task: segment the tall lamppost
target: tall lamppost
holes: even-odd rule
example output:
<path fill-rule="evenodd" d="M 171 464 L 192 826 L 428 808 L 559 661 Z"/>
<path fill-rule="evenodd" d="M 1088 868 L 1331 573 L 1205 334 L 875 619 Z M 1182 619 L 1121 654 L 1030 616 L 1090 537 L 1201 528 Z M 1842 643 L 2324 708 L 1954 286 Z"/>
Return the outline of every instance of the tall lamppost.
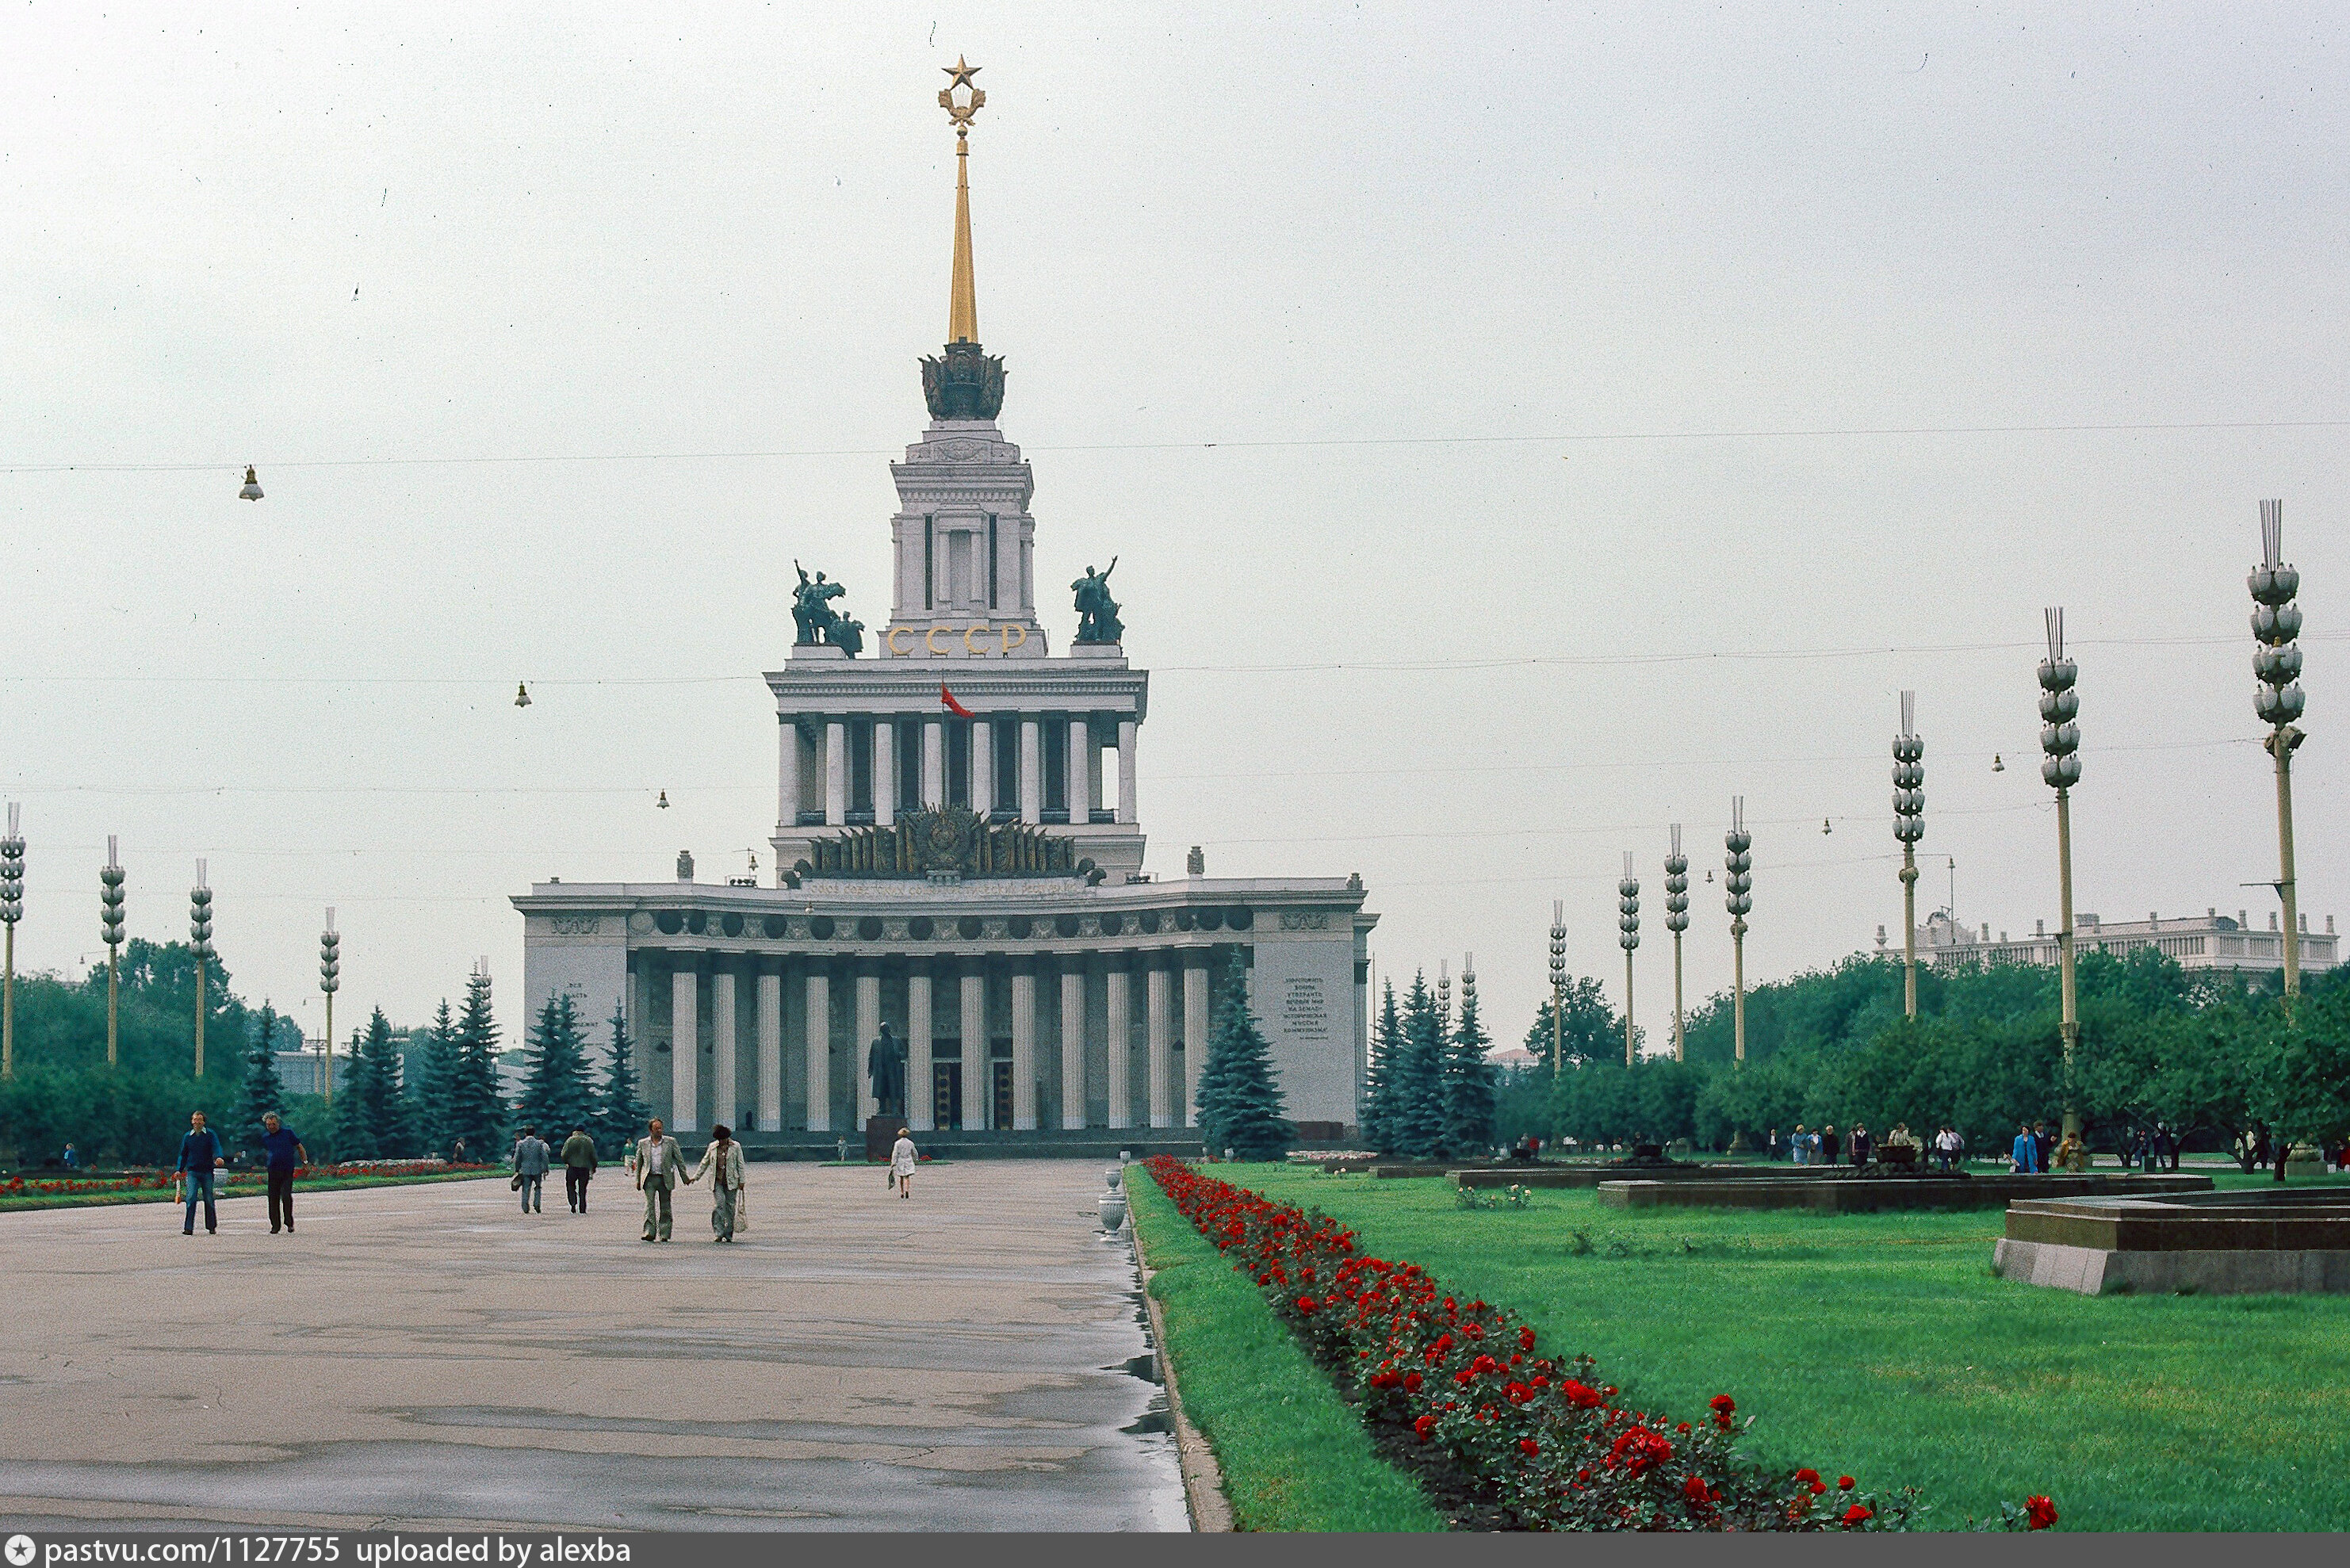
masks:
<path fill-rule="evenodd" d="M 1438 1018 L 1440 1029 L 1440 1037 L 1450 1037 L 1451 1009 L 1451 981 L 1449 971 L 1449 961 L 1440 960 L 1437 995 Z"/>
<path fill-rule="evenodd" d="M 1733 797 L 1731 826 L 1725 837 L 1725 907 L 1732 918 L 1731 928 L 1733 940 L 1733 1029 L 1734 1061 L 1742 1065 L 1746 1056 L 1745 997 L 1742 975 L 1742 941 L 1748 929 L 1744 917 L 1752 910 L 1751 836 L 1743 827 L 1743 795 Z"/>
<path fill-rule="evenodd" d="M 2075 987 L 2075 949 L 2069 817 L 2069 790 L 2082 776 L 2078 749 L 2076 666 L 2064 653 L 2064 611 L 2060 606 L 2044 609 L 2048 657 L 2039 664 L 2043 781 L 2055 790 L 2060 868 L 2060 922 L 2059 940 L 2062 1047 L 2068 1085 L 2063 1125 L 2066 1137 L 2077 1137 L 2080 1117 L 2070 1101 L 2070 1074 L 2079 1036 Z"/>
<path fill-rule="evenodd" d="M 1683 934 L 1690 924 L 1687 874 L 1688 861 L 1682 852 L 1681 826 L 1677 823 L 1670 826 L 1670 849 L 1666 860 L 1666 924 L 1672 936 L 1674 955 L 1674 1055 L 1676 1062 L 1685 1062 L 1685 1041 L 1683 992 Z"/>
<path fill-rule="evenodd" d="M 1627 1067 L 1633 1066 L 1636 1061 L 1633 980 L 1633 952 L 1639 943 L 1638 898 L 1639 885 L 1633 874 L 1633 854 L 1626 850 L 1623 858 L 1623 875 L 1619 884 L 1619 944 L 1624 951 L 1626 967 L 1625 1048 Z"/>
<path fill-rule="evenodd" d="M 1565 977 L 1565 929 L 1564 925 L 1564 900 L 1554 900 L 1554 918 L 1550 929 L 1550 972 L 1553 988 L 1554 1021 L 1553 1061 L 1555 1079 L 1563 1075 L 1563 1011 Z"/>
<path fill-rule="evenodd" d="M 190 894 L 190 949 L 195 963 L 195 1002 L 193 1076 L 200 1078 L 203 1075 L 205 1036 L 205 967 L 213 951 L 211 914 L 212 893 L 207 885 L 206 861 L 200 857 L 197 861 L 196 882 Z"/>
<path fill-rule="evenodd" d="M 1905 1014 L 1912 1019 L 1918 1013 L 1915 901 L 1915 888 L 1919 874 L 1916 866 L 1915 847 L 1923 836 L 1923 741 L 1914 732 L 1914 691 L 1900 692 L 1901 730 L 1893 742 L 1895 836 L 1903 846 L 1903 864 L 1898 875 L 1904 890 Z"/>
<path fill-rule="evenodd" d="M 339 987 L 339 937 L 335 929 L 335 911 L 331 906 L 326 909 L 325 928 L 320 938 L 320 987 L 325 998 L 325 1103 L 331 1106 L 334 1085 L 333 1064 L 335 1039 L 333 1018 L 334 997 Z"/>
<path fill-rule="evenodd" d="M 5 926 L 5 969 L 0 969 L 0 1080 L 13 1079 L 14 930 L 22 915 L 26 843 L 20 834 L 19 803 L 10 802 L 7 806 L 7 829 L 5 838 L 0 838 L 0 926 Z"/>
<path fill-rule="evenodd" d="M 2280 863 L 2278 890 L 2282 903 L 2284 992 L 2289 999 L 2300 992 L 2299 933 L 2293 829 L 2290 756 L 2305 737 L 2295 722 L 2304 710 L 2304 697 L 2297 679 L 2303 663 L 2296 641 L 2303 618 L 2294 604 L 2299 574 L 2282 560 L 2282 500 L 2264 500 L 2261 502 L 2262 565 L 2248 577 L 2248 586 L 2256 603 L 2251 626 L 2261 646 L 2254 658 L 2254 670 L 2262 683 L 2255 694 L 2256 713 L 2273 729 L 2263 743 L 2275 763 Z"/>
<path fill-rule="evenodd" d="M 117 835 L 108 836 L 108 863 L 101 870 L 101 938 L 108 950 L 108 1003 L 107 1059 L 109 1068 L 119 1065 L 119 950 L 124 935 L 124 871 L 119 865 Z"/>

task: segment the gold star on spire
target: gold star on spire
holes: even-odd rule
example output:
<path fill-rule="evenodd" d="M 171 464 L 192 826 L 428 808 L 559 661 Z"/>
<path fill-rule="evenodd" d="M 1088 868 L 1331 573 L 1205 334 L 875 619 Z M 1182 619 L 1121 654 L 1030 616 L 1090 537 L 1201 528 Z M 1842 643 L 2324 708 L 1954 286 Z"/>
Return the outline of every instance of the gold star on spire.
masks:
<path fill-rule="evenodd" d="M 941 68 L 951 78 L 951 87 L 973 87 L 972 78 L 981 67 L 970 67 L 963 57 L 960 56 L 954 66 Z"/>

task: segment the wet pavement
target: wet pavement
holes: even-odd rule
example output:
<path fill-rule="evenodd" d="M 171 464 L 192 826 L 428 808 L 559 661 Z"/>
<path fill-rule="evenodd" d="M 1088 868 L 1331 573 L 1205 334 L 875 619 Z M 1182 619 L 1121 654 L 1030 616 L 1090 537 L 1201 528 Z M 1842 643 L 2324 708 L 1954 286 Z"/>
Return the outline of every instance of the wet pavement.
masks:
<path fill-rule="evenodd" d="M 271 1236 L 258 1198 L 223 1203 L 221 1234 L 182 1237 L 176 1209 L 145 1205 L 0 1215 L 0 1266 L 14 1311 L 0 1353 L 0 1515 L 14 1523 L 243 1524 L 336 1528 L 476 1526 L 654 1529 L 1185 1530 L 1179 1469 L 1140 1322 L 1131 1253 L 1097 1229 L 1100 1162 L 987 1161 L 923 1170 L 910 1202 L 886 1194 L 879 1170 L 757 1163 L 750 1168 L 749 1228 L 730 1246 L 710 1241 L 704 1186 L 681 1192 L 673 1243 L 639 1241 L 640 1204 L 617 1168 L 598 1174 L 587 1217 L 569 1214 L 555 1180 L 544 1216 L 523 1217 L 504 1180 L 299 1195 L 296 1231 Z"/>

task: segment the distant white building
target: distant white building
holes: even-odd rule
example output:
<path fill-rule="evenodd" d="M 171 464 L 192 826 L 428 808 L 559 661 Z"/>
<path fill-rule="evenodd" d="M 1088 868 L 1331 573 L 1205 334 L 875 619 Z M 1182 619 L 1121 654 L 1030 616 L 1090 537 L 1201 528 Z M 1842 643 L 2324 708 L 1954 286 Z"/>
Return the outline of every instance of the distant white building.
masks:
<path fill-rule="evenodd" d="M 2151 912 L 2144 921 L 2103 922 L 2095 913 L 2076 916 L 2076 953 L 2101 951 L 2122 957 L 2151 946 L 2189 971 L 2282 971 L 2284 936 L 2272 912 L 2266 930 L 2253 929 L 2244 909 L 2230 919 L 2212 908 L 2202 916 L 2162 917 Z M 2001 963 L 2055 966 L 2059 961 L 2059 939 L 2040 920 L 2030 936 L 2015 940 L 2002 930 L 1995 940 L 1988 923 L 1975 929 L 1955 923 L 1947 911 L 1935 911 L 1918 929 L 1919 961 L 1944 971 Z M 2324 932 L 2311 932 L 2306 915 L 2301 917 L 2300 965 L 2306 973 L 2333 968 L 2338 961 L 2334 917 L 2325 916 Z M 1878 950 L 1892 950 L 1885 927 L 1877 928 Z"/>

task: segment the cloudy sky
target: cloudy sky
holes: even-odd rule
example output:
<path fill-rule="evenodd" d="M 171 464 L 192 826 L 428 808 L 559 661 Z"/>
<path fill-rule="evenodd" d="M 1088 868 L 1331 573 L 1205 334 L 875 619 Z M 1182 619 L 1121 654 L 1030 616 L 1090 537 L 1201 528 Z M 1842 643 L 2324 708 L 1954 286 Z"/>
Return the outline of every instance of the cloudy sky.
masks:
<path fill-rule="evenodd" d="M 1204 845 L 1211 874 L 1364 875 L 1386 972 L 1474 953 L 1499 1036 L 1517 1036 L 1543 990 L 1551 900 L 1565 899 L 1573 962 L 1620 987 L 1613 886 L 1626 848 L 1648 884 L 1641 1018 L 1670 990 L 1659 864 L 1676 820 L 1699 867 L 1718 866 L 1731 795 L 1746 795 L 1758 860 L 1748 973 L 1780 977 L 1899 932 L 1887 746 L 1908 686 L 1928 742 L 1927 903 L 2001 930 L 2055 915 L 2054 814 L 2034 764 L 2040 607 L 2063 603 L 2081 665 L 2085 775 L 2074 805 L 2079 907 L 2111 919 L 2273 905 L 2274 825 L 2245 626 L 2259 498 L 2284 497 L 2288 554 L 2304 572 L 2311 736 L 2297 772 L 2304 910 L 2345 908 L 2343 640 L 2350 618 L 2348 18 L 2330 6 L 89 6 L 35 3 L 0 13 L 0 562 L 7 591 L 0 791 L 23 803 L 32 859 L 19 963 L 69 971 L 96 956 L 104 836 L 122 836 L 133 935 L 182 936 L 195 857 L 210 857 L 221 950 L 239 988 L 317 1026 L 315 938 L 330 903 L 345 933 L 345 1004 L 419 1022 L 477 958 L 518 979 L 521 922 L 505 900 L 534 880 L 665 879 L 684 846 L 716 877 L 773 830 L 774 705 L 757 675 L 785 656 L 791 558 L 833 571 L 868 623 L 885 614 L 890 457 L 923 423 L 915 360 L 943 337 L 953 161 L 937 67 L 964 53 L 990 91 L 972 153 L 982 337 L 1011 368 L 1003 428 L 1035 461 L 1040 586 L 1117 554 L 1131 659 L 1154 671 L 1140 798 L 1155 869 Z M 1693 996 L 1728 982 L 1727 915 L 1700 877 L 1687 954 Z M 268 498 L 235 498 L 250 461 Z"/>

